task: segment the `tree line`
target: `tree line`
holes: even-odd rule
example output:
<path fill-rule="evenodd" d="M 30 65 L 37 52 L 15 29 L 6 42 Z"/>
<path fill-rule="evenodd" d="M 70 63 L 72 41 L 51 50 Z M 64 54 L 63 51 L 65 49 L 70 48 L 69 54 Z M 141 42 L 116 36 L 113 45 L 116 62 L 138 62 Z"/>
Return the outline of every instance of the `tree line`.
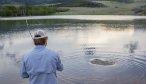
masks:
<path fill-rule="evenodd" d="M 57 7 L 43 6 L 0 6 L 0 15 L 1 17 L 12 16 L 25 16 L 40 15 L 49 15 L 53 14 L 57 12 L 64 12 L 69 10 L 67 9 L 61 9 Z"/>

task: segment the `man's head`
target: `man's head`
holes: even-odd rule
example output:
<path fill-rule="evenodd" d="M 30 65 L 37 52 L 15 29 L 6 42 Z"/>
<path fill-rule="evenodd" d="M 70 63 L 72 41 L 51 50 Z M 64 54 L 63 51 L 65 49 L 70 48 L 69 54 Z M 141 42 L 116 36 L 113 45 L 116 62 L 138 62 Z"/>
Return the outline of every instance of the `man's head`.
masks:
<path fill-rule="evenodd" d="M 44 31 L 42 30 L 38 30 L 34 33 L 34 37 L 33 40 L 35 45 L 45 45 L 46 47 L 47 43 L 48 37 Z"/>

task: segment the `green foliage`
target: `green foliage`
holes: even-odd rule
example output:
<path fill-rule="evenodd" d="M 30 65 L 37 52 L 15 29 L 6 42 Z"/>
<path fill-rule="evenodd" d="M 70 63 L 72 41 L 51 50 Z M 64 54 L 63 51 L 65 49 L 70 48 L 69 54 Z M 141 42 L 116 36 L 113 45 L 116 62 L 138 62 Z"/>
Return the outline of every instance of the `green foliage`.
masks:
<path fill-rule="evenodd" d="M 127 3 L 131 3 L 135 1 L 136 0 L 95 0 L 98 1 L 114 1 Z"/>
<path fill-rule="evenodd" d="M 69 8 L 57 8 L 56 12 L 64 12 L 69 11 Z"/>
<path fill-rule="evenodd" d="M 63 7 L 107 7 L 107 6 L 101 3 L 95 2 L 93 2 L 89 0 L 70 0 L 66 2 L 64 2 L 61 4 L 60 4 L 56 6 Z M 69 3 L 69 1 L 70 1 L 70 2 Z"/>
<path fill-rule="evenodd" d="M 134 10 L 135 15 L 146 15 L 146 5 L 142 6 L 141 6 L 137 8 L 132 9 L 133 12 Z"/>
<path fill-rule="evenodd" d="M 56 7 L 42 6 L 16 6 L 18 7 L 14 6 L 0 6 L 0 16 L 5 16 L 3 17 L 10 16 L 25 16 L 40 15 L 49 15 L 53 14 L 57 12 L 64 12 L 69 10 L 67 9 L 60 9 Z"/>
<path fill-rule="evenodd" d="M 135 1 L 136 0 L 115 0 L 115 1 L 127 3 L 131 3 Z"/>

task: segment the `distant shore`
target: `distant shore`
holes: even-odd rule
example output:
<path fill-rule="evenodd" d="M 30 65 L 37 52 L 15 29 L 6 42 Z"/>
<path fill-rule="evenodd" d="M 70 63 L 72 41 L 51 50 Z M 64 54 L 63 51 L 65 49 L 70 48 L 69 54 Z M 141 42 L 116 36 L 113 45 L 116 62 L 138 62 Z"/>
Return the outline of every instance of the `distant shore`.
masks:
<path fill-rule="evenodd" d="M 40 19 L 38 17 L 42 16 L 41 17 L 41 19 L 44 18 L 44 19 L 50 15 L 51 15 L 52 18 L 52 15 L 58 16 L 59 15 L 64 15 L 68 17 L 68 15 L 101 15 L 116 15 L 114 16 L 120 15 L 127 16 L 127 15 L 131 17 L 136 16 L 146 16 L 146 1 L 137 1 L 132 3 L 128 3 L 113 1 L 95 1 L 93 6 L 93 2 L 84 3 L 84 4 L 81 2 L 77 2 L 73 4 L 73 3 L 61 5 L 56 5 L 50 6 L 50 4 L 46 4 L 34 5 L 30 5 L 26 6 L 22 5 L 2 5 L 1 8 L 0 13 L 0 17 L 18 17 L 18 18 L 22 16 L 31 16 L 29 17 L 39 16 L 34 18 Z M 81 0 L 77 0 L 79 1 Z"/>

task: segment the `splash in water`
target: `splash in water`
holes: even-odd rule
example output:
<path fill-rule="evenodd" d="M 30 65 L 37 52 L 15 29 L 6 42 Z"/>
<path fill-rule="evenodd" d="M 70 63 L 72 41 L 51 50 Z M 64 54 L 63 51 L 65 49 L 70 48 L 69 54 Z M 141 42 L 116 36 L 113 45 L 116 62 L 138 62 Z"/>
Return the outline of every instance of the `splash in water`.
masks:
<path fill-rule="evenodd" d="M 1 51 L 4 47 L 4 43 L 0 42 L 0 49 Z"/>
<path fill-rule="evenodd" d="M 138 47 L 138 41 L 131 41 L 130 43 L 126 44 L 126 46 L 125 47 L 129 49 L 129 53 L 135 53 L 135 51 Z"/>

